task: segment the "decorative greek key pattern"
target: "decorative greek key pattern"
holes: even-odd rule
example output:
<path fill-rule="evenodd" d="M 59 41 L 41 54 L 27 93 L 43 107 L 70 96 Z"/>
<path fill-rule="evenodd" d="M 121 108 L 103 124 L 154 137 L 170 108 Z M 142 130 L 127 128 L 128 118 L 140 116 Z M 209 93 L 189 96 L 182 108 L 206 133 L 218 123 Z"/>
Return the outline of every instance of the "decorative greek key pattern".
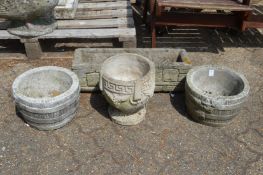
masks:
<path fill-rule="evenodd" d="M 105 89 L 111 92 L 121 94 L 133 94 L 134 92 L 134 86 L 128 86 L 116 84 L 109 81 L 104 78 L 103 79 L 103 85 L 104 89 Z"/>
<path fill-rule="evenodd" d="M 154 88 L 155 88 L 154 84 L 154 80 L 151 80 L 151 76 L 150 75 L 146 75 L 148 76 L 144 77 L 143 81 L 142 92 L 146 95 L 152 95 L 154 92 Z"/>
<path fill-rule="evenodd" d="M 150 76 L 146 76 L 143 80 L 143 84 L 142 89 L 143 92 L 146 91 L 150 90 L 151 86 L 150 85 L 151 81 L 150 83 Z"/>

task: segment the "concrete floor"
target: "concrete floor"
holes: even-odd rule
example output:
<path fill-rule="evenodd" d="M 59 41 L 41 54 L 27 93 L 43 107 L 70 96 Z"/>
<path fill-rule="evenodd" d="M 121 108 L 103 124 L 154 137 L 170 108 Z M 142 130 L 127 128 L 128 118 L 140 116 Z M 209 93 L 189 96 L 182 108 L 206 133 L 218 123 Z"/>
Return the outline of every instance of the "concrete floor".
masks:
<path fill-rule="evenodd" d="M 137 126 L 125 127 L 112 123 L 107 114 L 107 103 L 100 94 L 81 94 L 81 101 L 78 113 L 72 122 L 58 130 L 47 132 L 39 131 L 30 127 L 16 116 L 11 91 L 12 82 L 18 75 L 31 68 L 46 65 L 55 65 L 71 68 L 72 54 L 65 58 L 47 58 L 39 60 L 11 60 L 0 54 L 0 174 L 48 174 L 52 175 L 73 174 L 135 174 L 151 175 L 158 174 L 167 174 L 171 175 L 180 174 L 186 175 L 221 174 L 228 175 L 245 174 L 258 175 L 263 174 L 263 60 L 263 50 L 260 36 L 256 37 L 259 41 L 246 33 L 242 37 L 245 42 L 238 44 L 238 37 L 234 37 L 235 41 L 229 44 L 216 37 L 210 37 L 217 35 L 218 31 L 201 29 L 201 37 L 207 49 L 195 47 L 187 48 L 194 65 L 211 64 L 218 64 L 227 66 L 243 73 L 249 81 L 251 88 L 250 96 L 246 106 L 230 125 L 220 128 L 206 126 L 193 122 L 185 112 L 184 93 L 178 93 L 172 98 L 167 94 L 157 94 L 151 99 L 147 108 L 146 120 Z M 174 34 L 159 36 L 158 45 L 162 47 L 162 41 L 167 36 L 177 41 Z M 169 43 L 169 38 L 164 46 L 169 47 L 176 47 L 177 43 Z M 148 35 L 142 35 L 140 41 L 147 39 Z M 224 31 L 219 31 L 219 36 L 226 35 Z M 147 42 L 141 42 L 143 47 L 147 47 Z M 203 34 L 207 37 L 202 38 Z"/>

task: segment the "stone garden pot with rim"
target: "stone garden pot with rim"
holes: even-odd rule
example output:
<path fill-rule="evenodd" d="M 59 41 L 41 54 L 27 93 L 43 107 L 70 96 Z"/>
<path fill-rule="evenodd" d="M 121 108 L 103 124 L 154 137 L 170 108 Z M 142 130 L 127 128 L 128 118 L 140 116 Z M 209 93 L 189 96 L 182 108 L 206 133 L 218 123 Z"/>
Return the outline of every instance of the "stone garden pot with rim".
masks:
<path fill-rule="evenodd" d="M 76 74 L 69 70 L 64 68 L 52 66 L 46 66 L 29 70 L 17 77 L 14 82 L 12 86 L 13 96 L 15 100 L 17 114 L 24 119 L 26 123 L 37 129 L 42 130 L 50 130 L 57 129 L 65 125 L 72 120 L 76 113 L 78 106 L 79 102 L 80 90 L 79 81 Z"/>
<path fill-rule="evenodd" d="M 235 116 L 238 115 L 245 103 L 249 95 L 250 86 L 247 80 L 242 74 L 235 71 L 229 68 L 223 66 L 215 65 L 205 65 L 201 66 L 195 67 L 189 71 L 186 78 L 185 91 L 186 102 L 187 110 L 191 117 L 198 122 L 208 125 L 215 126 L 223 126 L 226 124 L 230 123 Z"/>
<path fill-rule="evenodd" d="M 110 57 L 104 62 L 101 68 L 100 77 L 100 89 L 110 105 L 108 109 L 109 114 L 112 120 L 117 123 L 123 125 L 135 125 L 139 123 L 144 120 L 146 112 L 146 105 L 149 99 L 153 96 L 155 87 L 155 67 L 153 62 L 142 56 L 135 54 L 125 53 Z"/>

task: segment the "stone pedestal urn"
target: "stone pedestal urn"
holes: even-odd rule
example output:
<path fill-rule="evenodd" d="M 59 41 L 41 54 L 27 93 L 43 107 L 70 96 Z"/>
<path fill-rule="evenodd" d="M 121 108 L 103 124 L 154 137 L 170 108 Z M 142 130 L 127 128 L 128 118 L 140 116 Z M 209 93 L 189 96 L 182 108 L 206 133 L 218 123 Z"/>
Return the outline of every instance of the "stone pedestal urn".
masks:
<path fill-rule="evenodd" d="M 142 56 L 135 54 L 130 54 L 121 54 L 113 56 L 108 59 L 103 63 L 100 74 L 100 89 L 110 105 L 108 109 L 109 114 L 113 121 L 119 124 L 124 125 L 135 125 L 139 123 L 144 120 L 146 112 L 146 105 L 149 99 L 153 96 L 154 92 L 155 84 L 155 67 L 153 62 Z"/>
<path fill-rule="evenodd" d="M 46 66 L 32 69 L 22 74 L 16 78 L 13 84 L 12 88 L 13 92 L 13 96 L 15 100 L 17 114 L 21 117 L 30 125 L 40 130 L 50 130 L 57 129 L 65 125 L 72 120 L 76 113 L 78 107 L 79 101 L 80 92 L 79 81 L 76 74 L 69 70 L 64 68 L 52 66 Z"/>
<path fill-rule="evenodd" d="M 0 18 L 4 18 L 8 19 L 12 21 L 10 28 L 7 30 L 12 34 L 17 35 L 23 37 L 34 37 L 46 34 L 52 32 L 56 28 L 56 24 L 53 15 L 53 10 L 58 3 L 59 0 L 0 0 Z"/>

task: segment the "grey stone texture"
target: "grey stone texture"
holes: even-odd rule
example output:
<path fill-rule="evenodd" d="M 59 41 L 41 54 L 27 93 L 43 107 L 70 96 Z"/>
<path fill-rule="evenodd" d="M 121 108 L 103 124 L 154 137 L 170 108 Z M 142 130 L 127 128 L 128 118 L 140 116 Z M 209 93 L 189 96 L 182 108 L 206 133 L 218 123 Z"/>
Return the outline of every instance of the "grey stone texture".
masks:
<path fill-rule="evenodd" d="M 54 15 L 56 19 L 74 19 L 77 9 L 79 0 L 59 0 L 59 2 L 54 11 Z"/>
<path fill-rule="evenodd" d="M 100 89 L 108 102 L 112 106 L 108 109 L 110 116 L 116 123 L 124 125 L 135 125 L 140 123 L 145 117 L 146 112 L 145 107 L 151 97 L 153 96 L 155 87 L 155 67 L 154 63 L 147 58 L 137 54 L 125 53 L 121 53 L 113 56 L 104 61 L 100 73 L 100 81 L 99 83 Z"/>
<path fill-rule="evenodd" d="M 230 123 L 234 117 L 238 115 L 245 103 L 248 97 L 250 88 L 247 80 L 242 74 L 224 66 L 212 65 L 205 65 L 203 66 L 195 67 L 189 71 L 186 78 L 185 93 L 185 97 L 187 109 L 188 112 L 194 120 L 199 122 L 205 124 L 213 126 L 223 126 Z"/>
<path fill-rule="evenodd" d="M 46 34 L 52 32 L 56 25 L 53 18 L 53 10 L 58 3 L 59 0 L 25 0 L 21 1 L 15 0 L 0 0 L 0 18 L 4 18 L 8 19 L 12 21 L 11 25 L 8 30 L 12 34 L 17 35 L 23 37 L 34 37 Z"/>
<path fill-rule="evenodd" d="M 130 126 L 137 125 L 142 122 L 145 118 L 146 114 L 146 108 L 143 108 L 138 111 L 134 113 L 126 114 L 126 115 L 122 112 L 111 106 L 109 106 L 108 109 L 109 116 L 110 116 L 112 121 L 118 124 L 126 126 Z"/>
<path fill-rule="evenodd" d="M 87 73 L 86 82 L 86 83 L 90 85 L 90 86 L 94 86 L 94 87 L 98 84 L 98 80 L 100 76 L 100 74 L 98 73 L 89 73 L 88 75 Z"/>
<path fill-rule="evenodd" d="M 76 75 L 71 71 L 67 69 L 59 67 L 53 66 L 44 66 L 27 71 L 17 77 L 14 82 L 12 86 L 12 91 L 14 99 L 15 99 L 16 109 L 18 116 L 23 118 L 29 125 L 40 130 L 50 130 L 57 129 L 62 127 L 72 120 L 75 115 L 78 108 L 80 92 L 79 81 Z"/>
<path fill-rule="evenodd" d="M 162 75 L 160 75 L 160 76 L 164 82 L 177 82 L 179 77 L 179 70 L 177 69 L 166 69 L 162 71 Z"/>
<path fill-rule="evenodd" d="M 59 0 L 59 1 L 58 5 L 61 6 L 63 6 L 67 4 L 73 0 Z"/>
<path fill-rule="evenodd" d="M 156 75 L 156 85 L 155 92 L 184 91 L 184 86 L 185 78 L 187 73 L 192 67 L 192 65 L 183 61 L 185 59 L 189 60 L 189 59 L 184 49 L 139 49 L 141 48 L 133 49 L 93 49 L 87 48 L 85 49 L 78 49 L 75 51 L 74 58 L 72 65 L 72 70 L 79 76 L 82 91 L 89 92 L 98 91 L 99 76 L 99 72 L 102 64 L 106 59 L 114 55 L 122 53 L 133 53 L 138 54 L 144 56 L 149 59 L 155 63 Z"/>

